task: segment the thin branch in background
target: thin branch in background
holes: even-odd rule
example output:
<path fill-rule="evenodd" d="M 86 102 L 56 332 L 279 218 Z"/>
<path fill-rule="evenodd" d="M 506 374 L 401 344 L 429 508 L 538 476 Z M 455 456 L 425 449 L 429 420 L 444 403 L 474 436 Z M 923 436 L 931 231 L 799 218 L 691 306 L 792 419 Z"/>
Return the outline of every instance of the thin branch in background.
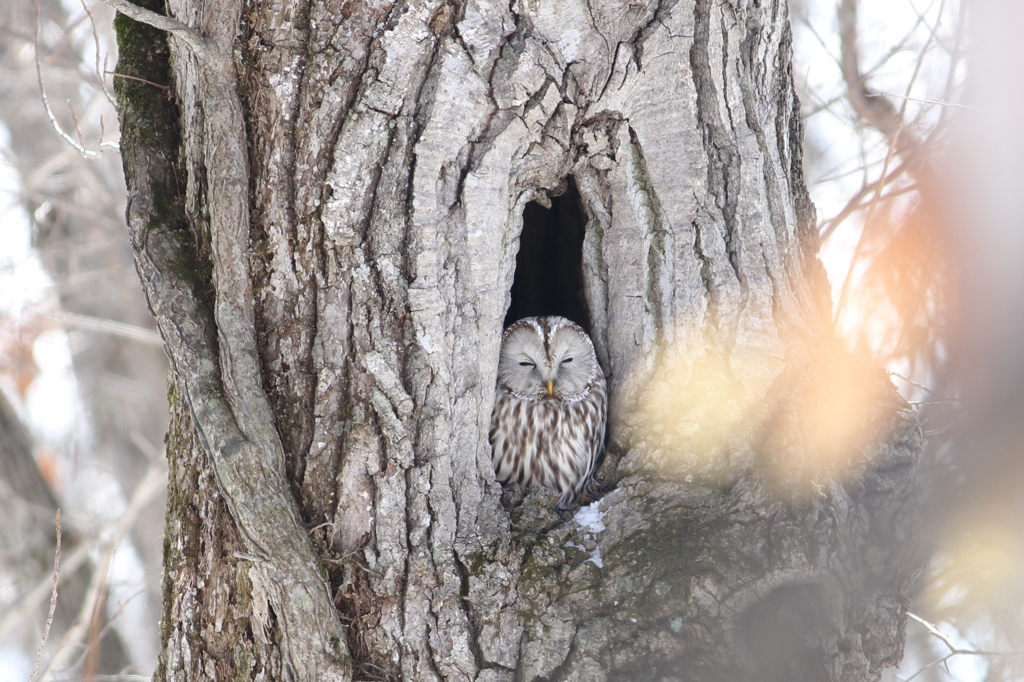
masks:
<path fill-rule="evenodd" d="M 111 320 L 92 317 L 61 311 L 57 311 L 51 315 L 56 321 L 66 326 L 79 328 L 90 331 L 104 333 L 150 345 L 163 347 L 164 343 L 163 339 L 157 331 Z"/>
<path fill-rule="evenodd" d="M 978 110 L 977 107 L 938 99 L 924 98 L 918 98 L 882 92 L 877 92 L 866 95 L 869 97 L 892 97 L 904 100 L 938 105 L 946 107 L 952 107 L 973 110 Z"/>
<path fill-rule="evenodd" d="M 166 91 L 171 89 L 166 85 L 162 85 L 151 81 L 133 76 L 123 74 L 111 71 L 105 71 L 104 73 L 112 76 L 136 81 L 148 84 Z"/>
<path fill-rule="evenodd" d="M 86 680 L 92 680 L 99 671 L 100 655 L 99 643 L 103 635 L 109 628 L 104 624 L 106 610 L 109 582 L 109 570 L 116 548 L 111 546 L 109 550 L 110 558 L 103 561 L 104 576 L 98 582 L 99 587 L 88 622 L 85 651 L 79 661 L 84 659 L 83 676 Z M 77 663 L 71 667 L 77 667 Z"/>
<path fill-rule="evenodd" d="M 842 179 L 857 174 L 867 175 L 872 167 L 880 164 L 882 161 L 871 161 L 864 157 L 867 150 L 863 149 L 859 152 L 861 164 L 854 168 L 840 171 L 846 164 L 847 158 L 828 169 L 827 173 L 815 180 L 815 184 L 820 184 Z M 868 180 L 864 180 L 865 184 Z"/>
<path fill-rule="evenodd" d="M 53 196 L 26 189 L 20 192 L 20 196 L 36 200 L 42 203 L 48 203 L 56 207 L 64 210 L 110 226 L 117 227 L 123 229 L 124 223 L 116 221 L 103 214 Z"/>
<path fill-rule="evenodd" d="M 49 610 L 37 655 L 32 673 L 29 678 L 29 682 L 33 682 L 38 676 L 44 648 L 49 637 L 57 602 L 61 548 L 61 539 L 60 508 L 56 513 L 56 544 L 53 575 L 52 580 L 53 585 L 51 595 Z"/>
<path fill-rule="evenodd" d="M 862 74 L 864 78 L 872 76 L 888 63 L 890 59 L 904 49 L 924 19 L 918 12 L 918 19 L 899 41 L 892 46 L 877 62 Z M 824 110 L 828 110 L 831 106 L 846 99 L 848 94 L 844 91 L 823 103 L 816 103 L 814 108 L 805 115 L 806 120 Z M 822 42 L 815 29 L 804 15 L 796 14 L 812 33 Z M 841 61 L 833 56 L 833 60 L 841 67 Z"/>
<path fill-rule="evenodd" d="M 99 151 L 89 149 L 78 143 L 63 130 L 53 113 L 48 100 L 43 79 L 41 63 L 39 55 L 40 9 L 40 0 L 35 1 L 34 46 L 34 61 L 40 95 L 48 120 L 58 136 L 71 146 L 83 156 L 89 158 L 97 158 L 101 155 Z"/>
<path fill-rule="evenodd" d="M 888 375 L 894 376 L 904 381 L 913 386 L 939 398 L 939 395 L 932 389 L 900 373 L 889 370 Z M 951 399 L 947 400 L 942 398 L 936 400 L 911 402 L 910 404 L 920 405 L 925 404 L 932 404 L 946 402 L 959 402 L 959 399 Z"/>
<path fill-rule="evenodd" d="M 811 33 L 814 37 L 823 51 L 830 56 L 837 65 L 840 63 L 839 58 L 832 53 L 824 38 L 819 32 L 804 12 L 798 9 L 793 13 Z"/>
<path fill-rule="evenodd" d="M 861 201 L 864 197 L 875 192 L 876 183 L 870 183 L 865 193 L 858 192 L 835 218 L 828 220 L 821 235 L 822 239 L 826 239 L 834 233 L 835 229 L 851 215 L 869 207 L 873 199 L 867 202 Z M 879 198 L 877 202 L 882 203 L 909 194 L 919 192 L 919 187 L 916 183 L 888 192 Z"/>
<path fill-rule="evenodd" d="M 57 40 L 50 47 L 42 58 L 42 61 L 47 64 L 51 64 L 53 59 L 60 50 L 64 48 L 65 44 L 69 42 L 74 31 L 86 18 L 86 13 L 79 13 L 76 17 L 65 26 Z"/>
<path fill-rule="evenodd" d="M 942 99 L 947 101 L 952 99 L 956 83 L 956 71 L 963 57 L 963 43 L 967 17 L 967 0 L 960 0 L 959 4 L 956 28 L 954 34 L 954 43 L 950 52 L 950 61 Z M 935 130 L 925 144 L 933 145 L 932 139 L 943 127 L 946 122 L 951 109 L 943 108 L 940 112 L 939 118 Z"/>
<path fill-rule="evenodd" d="M 119 675 L 93 675 L 88 682 L 154 682 L 149 678 L 144 675 L 130 675 L 123 673 Z M 52 682 L 85 682 L 85 677 L 55 677 Z"/>
<path fill-rule="evenodd" d="M 75 113 L 73 105 L 70 99 L 67 102 L 68 107 L 80 145 L 84 146 L 84 140 L 76 113 Z"/>
<path fill-rule="evenodd" d="M 109 544 L 103 549 L 100 560 L 100 565 L 93 573 L 79 612 L 73 624 L 63 636 L 60 644 L 44 670 L 42 676 L 52 676 L 52 671 L 61 670 L 69 670 L 72 666 L 68 665 L 73 649 L 79 647 L 86 638 L 91 621 L 91 617 L 95 610 L 101 596 L 105 594 L 105 583 L 107 575 L 106 566 L 110 551 Z"/>
<path fill-rule="evenodd" d="M 911 612 L 908 612 L 907 615 L 910 619 L 922 625 L 929 633 L 943 642 L 949 650 L 951 652 L 958 650 L 958 647 L 953 644 L 950 638 L 942 633 L 934 624 Z"/>
<path fill-rule="evenodd" d="M 96 532 L 88 534 L 90 539 L 81 543 L 65 560 L 62 575 L 66 577 L 72 575 L 81 565 L 87 561 L 90 554 L 100 542 L 99 538 L 108 537 L 119 542 L 137 520 L 142 509 L 166 488 L 167 465 L 161 457 L 152 461 L 147 472 L 136 488 L 126 509 L 120 517 L 106 524 Z M 28 616 L 32 614 L 45 597 L 48 590 L 48 580 L 43 580 L 34 588 L 13 608 L 7 611 L 0 623 L 0 639 L 4 638 Z"/>
<path fill-rule="evenodd" d="M 165 489 L 167 471 L 165 462 L 159 460 L 152 462 L 146 474 L 136 488 L 125 512 L 111 525 L 109 535 L 104 543 L 99 565 L 94 571 L 77 619 L 74 625 L 66 632 L 58 649 L 51 658 L 44 671 L 44 675 L 53 670 L 67 669 L 69 661 L 74 649 L 83 645 L 88 647 L 90 627 L 97 608 L 102 608 L 101 603 L 105 603 L 107 575 L 115 553 L 144 506 L 161 490 Z"/>
<path fill-rule="evenodd" d="M 844 221 L 851 215 L 862 209 L 865 205 L 862 201 L 870 194 L 876 191 L 879 184 L 886 186 L 899 178 L 907 169 L 907 164 L 904 162 L 890 173 L 873 182 L 865 184 L 848 202 L 838 214 L 824 223 L 820 229 L 820 237 L 822 241 L 827 240 Z"/>
<path fill-rule="evenodd" d="M 104 74 L 106 73 L 106 56 L 101 69 L 100 58 L 101 51 L 100 40 L 96 23 L 91 8 L 87 6 L 85 0 L 81 0 L 82 7 L 88 16 L 91 26 L 95 52 L 95 68 L 96 74 L 100 88 L 109 103 L 116 107 L 116 103 L 106 86 Z M 100 3 L 96 2 L 93 7 Z"/>
<path fill-rule="evenodd" d="M 872 198 L 867 207 L 867 212 L 859 238 L 847 270 L 836 306 L 835 320 L 837 324 L 845 308 L 845 304 L 851 283 L 853 279 L 854 269 L 863 253 L 867 240 L 867 236 L 875 213 L 880 202 L 884 182 L 876 182 L 874 185 Z M 896 140 L 903 127 L 903 122 L 902 118 L 895 134 L 892 138 L 883 166 L 881 177 L 886 178 L 888 174 L 888 169 L 896 151 Z"/>
<path fill-rule="evenodd" d="M 164 449 L 159 449 L 140 432 L 136 430 L 133 430 L 128 434 L 131 441 L 146 457 L 151 463 L 155 461 L 163 461 L 165 454 Z"/>
<path fill-rule="evenodd" d="M 99 645 L 125 611 L 130 603 L 137 597 L 144 593 L 145 589 L 139 589 L 123 602 L 119 603 L 118 608 L 106 623 L 95 634 L 90 633 L 89 642 L 81 657 L 68 668 L 74 669 L 83 664 L 94 651 L 98 657 Z M 90 674 L 88 663 L 84 668 L 82 679 L 87 680 L 97 680 L 103 678 L 94 669 Z M 102 611 L 97 614 L 102 617 Z"/>
<path fill-rule="evenodd" d="M 907 100 L 905 98 L 898 112 L 894 114 L 892 105 L 885 99 L 868 97 L 869 91 L 863 78 L 859 73 L 857 45 L 857 0 L 843 0 L 838 13 L 843 47 L 843 73 L 848 85 L 851 102 L 860 116 L 891 138 L 889 147 L 880 177 L 886 177 L 892 160 L 897 151 L 908 161 L 917 160 L 921 149 L 920 142 L 904 134 Z M 876 187 L 872 201 L 868 207 L 863 229 L 860 235 L 843 282 L 836 307 L 835 319 L 837 324 L 845 308 L 845 304 L 856 265 L 863 251 L 867 236 L 883 189 L 879 183 Z M 926 55 L 940 25 L 946 0 L 941 0 L 936 25 L 930 29 L 929 36 L 916 61 L 914 71 L 906 89 L 906 95 L 909 97 L 919 75 Z M 878 106 L 864 104 L 877 101 Z"/>
<path fill-rule="evenodd" d="M 1018 651 L 987 651 L 975 649 L 964 649 L 955 645 L 950 638 L 939 630 L 937 626 L 909 611 L 906 616 L 924 627 L 928 633 L 941 641 L 947 648 L 949 652 L 943 657 L 924 666 L 907 678 L 901 678 L 902 682 L 909 682 L 918 677 L 928 670 L 939 665 L 947 666 L 948 661 L 956 656 L 998 657 L 1007 658 L 1024 657 L 1024 652 Z"/>

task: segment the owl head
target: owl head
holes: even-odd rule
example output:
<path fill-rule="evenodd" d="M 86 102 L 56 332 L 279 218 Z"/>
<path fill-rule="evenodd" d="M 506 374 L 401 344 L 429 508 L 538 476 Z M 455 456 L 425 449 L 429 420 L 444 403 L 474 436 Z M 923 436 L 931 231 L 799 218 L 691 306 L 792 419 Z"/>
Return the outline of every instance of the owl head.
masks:
<path fill-rule="evenodd" d="M 504 333 L 499 357 L 498 382 L 521 397 L 536 400 L 548 399 L 571 400 L 584 396 L 600 372 L 591 340 L 580 326 L 563 317 L 526 317 L 511 325 Z"/>

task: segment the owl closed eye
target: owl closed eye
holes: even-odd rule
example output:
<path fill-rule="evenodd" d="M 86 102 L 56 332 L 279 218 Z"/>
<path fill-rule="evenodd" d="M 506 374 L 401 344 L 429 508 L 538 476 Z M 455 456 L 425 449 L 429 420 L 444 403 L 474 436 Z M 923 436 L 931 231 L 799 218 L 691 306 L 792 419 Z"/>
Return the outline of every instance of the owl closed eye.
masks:
<path fill-rule="evenodd" d="M 561 316 L 524 318 L 511 325 L 503 336 L 499 359 L 495 405 L 492 414 L 490 441 L 497 480 L 502 483 L 536 484 L 559 491 L 560 495 L 556 509 L 568 509 L 591 482 L 603 451 L 607 412 L 607 387 L 590 339 L 578 325 Z"/>

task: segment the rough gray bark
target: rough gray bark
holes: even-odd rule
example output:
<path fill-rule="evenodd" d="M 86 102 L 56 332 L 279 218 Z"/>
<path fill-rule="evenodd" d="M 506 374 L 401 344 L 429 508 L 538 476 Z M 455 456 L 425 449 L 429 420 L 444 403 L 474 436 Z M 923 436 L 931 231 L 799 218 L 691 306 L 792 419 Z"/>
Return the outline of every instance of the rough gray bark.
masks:
<path fill-rule="evenodd" d="M 174 86 L 176 113 L 161 91 L 123 80 L 120 93 L 131 232 L 138 268 L 174 365 L 163 648 L 158 678 L 178 680 L 234 677 L 447 680 L 871 680 L 901 655 L 906 590 L 916 568 L 909 501 L 919 436 L 889 385 L 834 349 L 812 211 L 800 171 L 801 124 L 793 90 L 785 3 L 714 2 L 369 2 L 248 4 L 175 0 L 168 10 L 194 32 L 177 29 L 168 62 L 159 54 L 160 33 L 120 19 L 121 71 Z M 559 194 L 572 177 L 586 217 L 582 275 L 592 332 L 613 396 L 611 444 L 603 475 L 613 489 L 600 505 L 604 530 L 552 514 L 545 494 L 503 500 L 491 470 L 487 437 L 502 321 L 508 306 L 524 206 Z M 833 377 L 870 376 L 857 438 L 838 444 L 854 475 L 835 481 L 815 466 L 815 425 L 802 417 L 822 368 Z M 714 435 L 709 385 L 728 385 L 734 418 Z M 671 425 L 651 417 L 650 395 L 696 396 L 670 405 Z M 780 476 L 812 484 L 813 496 L 780 495 Z M 797 470 L 765 475 L 776 462 L 791 460 Z"/>

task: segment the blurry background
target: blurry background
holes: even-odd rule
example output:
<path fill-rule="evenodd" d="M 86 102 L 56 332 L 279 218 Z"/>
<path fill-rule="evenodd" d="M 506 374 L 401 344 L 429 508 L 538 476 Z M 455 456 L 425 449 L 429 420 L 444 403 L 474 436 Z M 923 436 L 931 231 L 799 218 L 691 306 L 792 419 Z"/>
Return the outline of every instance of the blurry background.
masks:
<path fill-rule="evenodd" d="M 149 675 L 155 661 L 160 601 L 164 470 L 162 448 L 166 417 L 166 361 L 136 278 L 124 224 L 125 192 L 117 149 L 117 117 L 109 95 L 116 60 L 111 13 L 101 2 L 6 0 L 0 4 L 0 402 L 0 680 L 29 679 L 49 613 L 55 550 L 55 513 L 61 507 L 60 592 L 39 670 L 49 669 L 58 679 L 88 677 L 97 671 Z"/>
<path fill-rule="evenodd" d="M 935 555 L 913 599 L 906 658 L 885 680 L 1024 680 L 1024 555 L 1022 527 L 1024 343 L 1024 131 L 1021 127 L 1024 11 L 1015 1 L 905 0 L 791 0 L 795 77 L 806 119 L 805 175 L 818 211 L 823 259 L 831 281 L 837 328 L 851 349 L 888 368 L 895 385 L 920 414 L 929 441 L 921 469 L 922 507 Z M 29 679 L 47 625 L 55 550 L 55 514 L 61 507 L 60 594 L 39 666 L 57 679 L 89 678 L 99 670 L 120 673 L 119 679 L 145 679 L 154 667 L 159 619 L 166 361 L 136 280 L 123 223 L 125 193 L 117 150 L 117 118 L 109 96 L 116 63 L 110 11 L 97 0 L 6 0 L 0 7 L 0 682 Z"/>

